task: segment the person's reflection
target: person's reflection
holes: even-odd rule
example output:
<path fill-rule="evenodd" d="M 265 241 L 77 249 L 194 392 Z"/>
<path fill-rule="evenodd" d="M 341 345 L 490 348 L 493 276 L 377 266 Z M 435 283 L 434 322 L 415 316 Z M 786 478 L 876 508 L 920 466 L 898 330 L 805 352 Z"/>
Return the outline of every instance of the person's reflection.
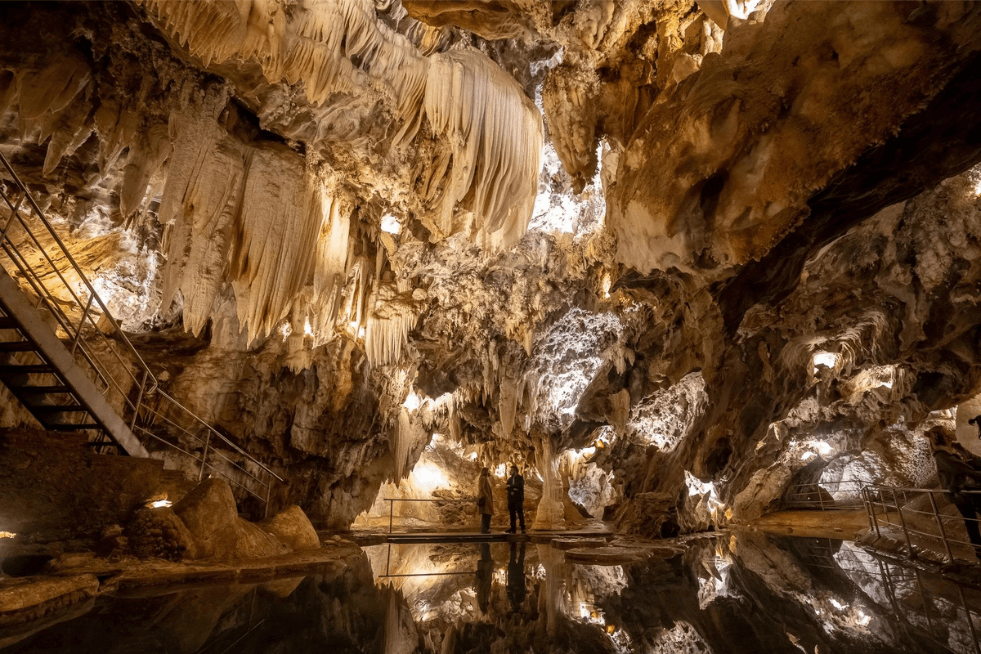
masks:
<path fill-rule="evenodd" d="M 510 545 L 510 557 L 507 570 L 507 594 L 511 604 L 513 611 L 518 612 L 523 604 L 526 597 L 526 582 L 524 570 L 525 546 L 525 542 L 520 542 L 520 554 L 518 550 L 518 543 L 512 542 Z"/>
<path fill-rule="evenodd" d="M 482 613 L 487 614 L 488 612 L 491 591 L 493 568 L 493 561 L 491 557 L 490 547 L 490 543 L 480 543 L 480 558 L 477 563 L 476 584 L 476 592 L 478 605 Z"/>

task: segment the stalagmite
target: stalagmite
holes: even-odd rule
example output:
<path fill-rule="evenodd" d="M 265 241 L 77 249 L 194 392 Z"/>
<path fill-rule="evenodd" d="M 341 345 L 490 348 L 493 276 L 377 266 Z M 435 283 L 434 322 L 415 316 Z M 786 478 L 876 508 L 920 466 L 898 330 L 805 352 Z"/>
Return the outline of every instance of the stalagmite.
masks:
<path fill-rule="evenodd" d="M 565 524 L 562 481 L 558 469 L 558 460 L 549 436 L 545 436 L 542 440 L 542 445 L 536 452 L 536 465 L 543 478 L 543 485 L 542 496 L 535 517 L 532 529 L 553 530 L 564 528 Z"/>

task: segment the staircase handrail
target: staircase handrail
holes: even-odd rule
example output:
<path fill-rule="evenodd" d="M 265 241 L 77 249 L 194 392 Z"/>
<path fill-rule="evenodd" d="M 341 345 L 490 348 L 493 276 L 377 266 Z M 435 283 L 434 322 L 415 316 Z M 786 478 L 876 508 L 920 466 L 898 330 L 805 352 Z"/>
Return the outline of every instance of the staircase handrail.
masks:
<path fill-rule="evenodd" d="M 136 360 L 138 367 L 148 374 L 148 379 L 151 384 L 150 388 L 144 387 L 143 391 L 148 394 L 154 392 L 159 387 L 156 379 L 143 359 L 125 334 L 68 249 L 42 211 L 25 185 L 16 173 L 4 155 L 0 151 L 0 161 L 30 205 L 73 269 L 90 293 L 89 305 L 94 298 L 102 311 L 102 315 L 107 318 L 112 328 L 113 335 L 118 337 L 125 346 L 131 356 Z M 74 290 L 66 282 L 65 286 L 81 305 L 81 299 L 76 296 Z M 5 227 L 2 240 L 9 240 L 8 229 Z M 26 229 L 28 228 L 18 215 L 18 219 Z M 17 214 L 17 209 L 11 208 L 13 212 Z"/>
<path fill-rule="evenodd" d="M 5 192 L 0 193 L 11 212 L 10 218 L 0 231 L 0 246 L 73 342 L 72 352 L 78 351 L 96 375 L 106 386 L 105 393 L 113 385 L 133 414 L 128 423 L 131 430 L 141 432 L 200 463 L 199 479 L 204 476 L 205 467 L 209 467 L 265 503 L 267 511 L 271 485 L 209 446 L 213 437 L 239 454 L 275 480 L 282 482 L 286 481 L 159 387 L 158 380 L 118 323 L 27 188 L 1 151 L 0 162 L 22 196 L 15 206 Z M 16 218 L 77 305 L 84 308 L 77 328 L 61 307 L 58 299 L 52 296 L 41 277 L 11 239 L 10 227 Z M 132 360 L 125 361 L 113 347 L 108 348 L 131 379 L 137 392 L 136 402 L 130 400 L 128 393 L 112 375 L 104 362 L 82 342 L 81 336 L 86 319 L 106 341 L 110 338 L 96 323 L 91 310 L 94 301 L 108 322 L 110 335 L 119 341 Z M 200 438 L 152 408 L 145 400 L 150 396 L 161 398 L 172 404 L 176 412 L 207 432 L 201 458 L 160 437 L 148 429 L 160 418 L 177 430 L 201 442 Z M 20 213 L 21 203 L 26 199 L 36 217 L 57 246 L 58 254 L 64 258 L 90 295 L 85 302 L 78 295 Z M 213 453 L 265 488 L 265 498 L 232 478 L 207 460 L 209 453 Z M 136 366 L 137 372 L 131 371 L 128 364 Z"/>

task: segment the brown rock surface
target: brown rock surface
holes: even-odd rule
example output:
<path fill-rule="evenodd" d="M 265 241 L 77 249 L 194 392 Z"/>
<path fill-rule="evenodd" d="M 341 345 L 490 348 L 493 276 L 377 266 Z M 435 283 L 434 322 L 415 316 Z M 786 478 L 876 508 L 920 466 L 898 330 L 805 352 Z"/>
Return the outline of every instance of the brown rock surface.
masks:
<path fill-rule="evenodd" d="M 227 481 L 215 477 L 205 480 L 173 506 L 173 511 L 184 524 L 194 540 L 198 557 L 227 561 L 272 556 L 286 553 L 290 550 L 275 537 L 258 526 L 239 517 L 234 497 Z"/>
<path fill-rule="evenodd" d="M 297 505 L 291 505 L 274 516 L 257 523 L 260 528 L 274 536 L 282 543 L 294 551 L 319 548 L 320 540 L 317 533 L 306 514 Z"/>

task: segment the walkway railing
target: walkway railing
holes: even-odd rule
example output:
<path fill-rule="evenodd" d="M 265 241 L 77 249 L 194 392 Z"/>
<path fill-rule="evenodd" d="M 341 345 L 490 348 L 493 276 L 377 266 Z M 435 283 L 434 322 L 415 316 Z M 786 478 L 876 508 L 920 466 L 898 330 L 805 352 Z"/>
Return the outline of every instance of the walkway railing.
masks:
<path fill-rule="evenodd" d="M 785 496 L 784 505 L 788 508 L 829 510 L 858 509 L 864 507 L 862 492 L 865 482 L 857 480 L 842 480 L 834 482 L 818 482 L 792 485 Z"/>
<path fill-rule="evenodd" d="M 978 517 L 964 518 L 956 509 L 950 514 L 942 513 L 939 506 L 951 506 L 949 490 L 905 488 L 869 484 L 864 487 L 863 495 L 871 529 L 881 538 L 883 527 L 890 527 L 903 534 L 907 555 L 915 559 L 919 553 L 934 546 L 945 553 L 948 561 L 954 561 L 955 551 L 968 561 L 976 561 L 973 544 L 961 534 L 966 534 L 968 529 L 979 529 Z M 975 500 L 981 491 L 966 491 L 962 494 Z"/>
<path fill-rule="evenodd" d="M 394 504 L 397 502 L 421 502 L 444 503 L 474 503 L 474 500 L 470 499 L 450 499 L 436 498 L 414 499 L 384 498 L 382 500 L 390 503 L 389 520 L 389 534 L 393 534 Z"/>
<path fill-rule="evenodd" d="M 0 228 L 0 252 L 12 277 L 27 285 L 41 307 L 45 308 L 57 324 L 56 333 L 68 346 L 78 363 L 135 434 L 148 437 L 191 458 L 199 470 L 199 479 L 209 470 L 224 477 L 266 505 L 267 512 L 271 484 L 282 479 L 159 388 L 157 379 L 121 328 L 109 309 L 7 159 L 0 152 L 0 174 L 6 178 L 0 184 L 0 196 L 10 215 Z M 245 459 L 246 468 L 215 449 L 220 443 Z M 181 437 L 202 445 L 199 455 L 188 451 L 180 446 Z M 104 434 L 99 434 L 105 446 L 118 447 Z"/>

